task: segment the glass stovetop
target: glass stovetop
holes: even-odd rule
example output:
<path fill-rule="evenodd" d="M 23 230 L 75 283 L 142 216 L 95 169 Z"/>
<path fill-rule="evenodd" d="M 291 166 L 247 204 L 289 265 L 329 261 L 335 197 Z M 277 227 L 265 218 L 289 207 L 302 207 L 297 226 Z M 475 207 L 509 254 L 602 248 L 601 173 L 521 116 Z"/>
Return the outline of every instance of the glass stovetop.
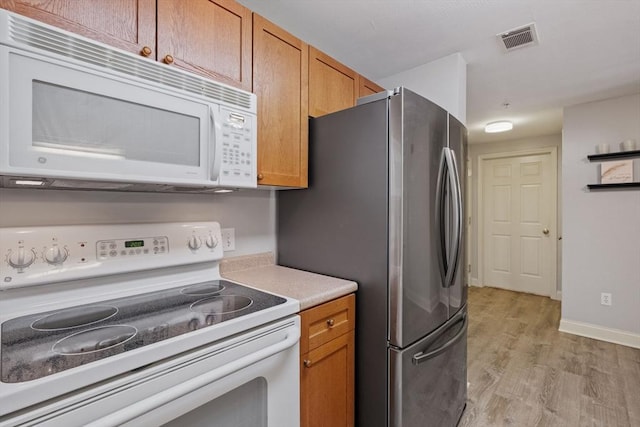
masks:
<path fill-rule="evenodd" d="M 214 280 L 185 287 L 153 292 L 60 310 L 29 315 L 9 320 L 1 324 L 0 381 L 7 383 L 17 383 L 36 379 L 207 327 L 284 303 L 286 299 L 223 280 Z"/>

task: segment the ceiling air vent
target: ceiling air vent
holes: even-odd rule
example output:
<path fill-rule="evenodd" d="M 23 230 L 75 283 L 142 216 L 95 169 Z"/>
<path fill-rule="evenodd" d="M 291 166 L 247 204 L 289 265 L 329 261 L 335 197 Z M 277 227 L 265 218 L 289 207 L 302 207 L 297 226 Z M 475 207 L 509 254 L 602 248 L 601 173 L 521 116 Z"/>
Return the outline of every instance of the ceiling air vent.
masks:
<path fill-rule="evenodd" d="M 538 43 L 538 38 L 535 26 L 535 23 L 531 23 L 526 26 L 515 28 L 497 35 L 501 46 L 506 52 L 523 47 L 537 45 Z"/>

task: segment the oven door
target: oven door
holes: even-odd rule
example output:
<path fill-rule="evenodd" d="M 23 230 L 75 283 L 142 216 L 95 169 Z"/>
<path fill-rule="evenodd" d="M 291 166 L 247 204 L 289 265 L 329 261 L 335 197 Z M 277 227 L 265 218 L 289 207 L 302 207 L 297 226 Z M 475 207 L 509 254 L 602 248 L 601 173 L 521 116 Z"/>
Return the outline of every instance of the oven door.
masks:
<path fill-rule="evenodd" d="M 9 175 L 142 183 L 197 185 L 211 184 L 210 170 L 214 170 L 211 160 L 215 155 L 208 150 L 216 136 L 216 121 L 220 132 L 219 106 L 192 98 L 131 78 L 126 78 L 78 63 L 67 62 L 2 46 L 0 50 L 0 81 L 2 92 L 7 94 L 0 107 L 0 125 L 4 129 L 0 137 L 0 172 Z"/>
<path fill-rule="evenodd" d="M 299 370 L 298 365 L 300 328 L 298 315 L 223 341 L 134 371 L 66 398 L 44 404 L 15 416 L 0 417 L 0 426 L 89 426 L 93 427 L 114 426 L 144 426 L 159 425 L 184 427 L 191 426 L 223 427 L 231 426 L 280 427 L 299 427 Z"/>

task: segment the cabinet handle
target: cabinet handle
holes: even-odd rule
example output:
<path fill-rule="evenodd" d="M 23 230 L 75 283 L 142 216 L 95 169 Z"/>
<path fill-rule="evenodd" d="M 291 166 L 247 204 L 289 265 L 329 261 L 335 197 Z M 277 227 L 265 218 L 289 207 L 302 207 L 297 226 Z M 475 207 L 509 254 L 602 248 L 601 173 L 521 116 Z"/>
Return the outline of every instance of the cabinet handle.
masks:
<path fill-rule="evenodd" d="M 326 322 L 328 326 L 328 327 L 332 328 L 334 325 L 335 324 L 334 319 L 328 319 Z"/>
<path fill-rule="evenodd" d="M 257 176 L 258 181 L 259 180 L 263 180 L 264 178 L 263 174 L 261 173 L 260 172 Z"/>
<path fill-rule="evenodd" d="M 304 366 L 307 368 L 311 367 L 312 363 L 311 360 L 305 359 L 303 362 Z"/>
<path fill-rule="evenodd" d="M 145 57 L 149 57 L 152 53 L 152 49 L 150 47 L 146 46 L 144 46 L 141 51 L 141 55 Z"/>
<path fill-rule="evenodd" d="M 171 64 L 175 61 L 174 60 L 173 56 L 169 55 L 167 55 L 164 57 L 164 61 L 165 63 L 170 65 Z"/>

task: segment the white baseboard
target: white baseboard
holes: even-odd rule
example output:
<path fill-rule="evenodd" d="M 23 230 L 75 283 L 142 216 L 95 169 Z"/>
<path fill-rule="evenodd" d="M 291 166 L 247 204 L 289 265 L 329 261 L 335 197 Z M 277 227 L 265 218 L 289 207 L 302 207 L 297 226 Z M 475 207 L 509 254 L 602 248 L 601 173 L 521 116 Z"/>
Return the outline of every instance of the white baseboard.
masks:
<path fill-rule="evenodd" d="M 640 334 L 636 334 L 626 331 L 604 327 L 587 323 L 563 319 L 560 319 L 559 331 L 563 332 L 595 339 L 623 345 L 636 348 L 640 348 Z"/>
<path fill-rule="evenodd" d="M 555 296 L 553 295 L 552 294 L 551 299 L 557 300 L 560 301 L 562 300 L 562 291 L 556 291 Z"/>
<path fill-rule="evenodd" d="M 475 278 L 471 277 L 470 282 L 470 286 L 481 287 L 483 286 L 479 283 L 479 282 L 478 278 Z"/>

